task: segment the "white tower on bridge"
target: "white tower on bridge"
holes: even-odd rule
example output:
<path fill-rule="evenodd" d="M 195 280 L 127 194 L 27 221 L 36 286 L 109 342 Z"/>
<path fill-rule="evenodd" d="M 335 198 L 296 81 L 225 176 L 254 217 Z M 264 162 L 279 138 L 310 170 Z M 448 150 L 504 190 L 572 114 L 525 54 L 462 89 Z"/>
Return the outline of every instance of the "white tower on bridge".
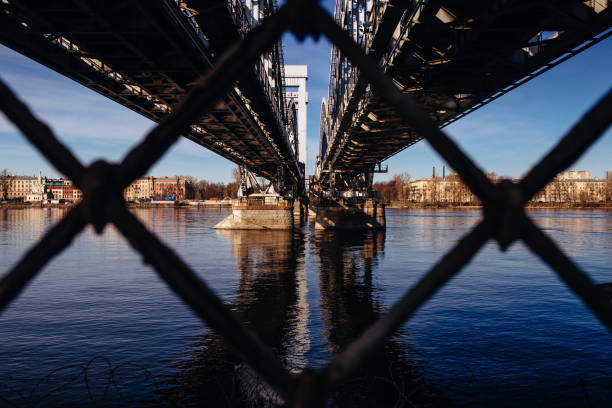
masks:
<path fill-rule="evenodd" d="M 308 94 L 306 90 L 306 82 L 308 78 L 307 69 L 307 65 L 284 65 L 285 72 L 286 98 L 297 101 L 297 116 L 298 138 L 298 161 L 305 165 L 307 154 L 307 114 Z"/>

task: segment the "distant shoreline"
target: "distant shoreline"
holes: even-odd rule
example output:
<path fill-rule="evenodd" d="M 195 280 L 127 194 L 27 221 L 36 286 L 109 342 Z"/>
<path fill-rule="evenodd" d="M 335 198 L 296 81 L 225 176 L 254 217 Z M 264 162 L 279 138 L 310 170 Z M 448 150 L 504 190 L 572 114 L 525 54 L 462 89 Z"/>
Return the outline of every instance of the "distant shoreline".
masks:
<path fill-rule="evenodd" d="M 207 203 L 189 204 L 184 202 L 180 203 L 169 202 L 159 203 L 144 202 L 142 203 L 127 203 L 128 208 L 193 208 L 195 209 L 202 208 L 208 209 L 221 208 L 231 209 L 231 204 L 217 204 Z M 441 209 L 468 210 L 481 209 L 482 205 L 462 205 L 440 204 L 408 203 L 398 204 L 385 204 L 385 209 L 402 209 L 406 210 L 415 209 L 426 209 L 437 210 Z M 608 204 L 574 205 L 563 204 L 557 205 L 529 205 L 525 207 L 528 210 L 547 210 L 551 209 L 560 210 L 599 210 L 612 211 L 612 205 Z M 23 203 L 15 202 L 8 202 L 6 203 L 0 203 L 0 208 L 24 209 L 33 208 L 71 208 L 77 204 L 69 202 L 58 204 Z"/>
<path fill-rule="evenodd" d="M 406 203 L 402 204 L 386 204 L 384 208 L 391 209 L 463 209 L 467 210 L 476 209 L 481 209 L 483 205 L 461 205 L 445 204 Z M 555 205 L 545 204 L 539 205 L 528 205 L 524 208 L 528 210 L 552 209 L 573 210 L 612 210 L 612 204 L 595 204 L 585 205 L 563 204 Z"/>
<path fill-rule="evenodd" d="M 221 204 L 203 203 L 193 204 L 169 202 L 157 203 L 144 202 L 142 203 L 127 203 L 128 208 L 231 208 L 231 204 Z M 9 202 L 5 203 L 0 203 L 0 208 L 24 209 L 33 208 L 73 208 L 77 203 L 68 202 L 57 204 L 24 203 L 20 202 Z"/>
<path fill-rule="evenodd" d="M 160 202 L 156 203 L 150 202 L 141 202 L 139 203 L 127 203 L 128 208 L 166 208 L 170 207 L 175 208 L 199 208 L 203 207 L 208 208 L 231 208 L 231 204 L 223 203 L 222 204 L 204 203 L 190 204 L 186 202 L 175 203 L 173 202 Z"/>

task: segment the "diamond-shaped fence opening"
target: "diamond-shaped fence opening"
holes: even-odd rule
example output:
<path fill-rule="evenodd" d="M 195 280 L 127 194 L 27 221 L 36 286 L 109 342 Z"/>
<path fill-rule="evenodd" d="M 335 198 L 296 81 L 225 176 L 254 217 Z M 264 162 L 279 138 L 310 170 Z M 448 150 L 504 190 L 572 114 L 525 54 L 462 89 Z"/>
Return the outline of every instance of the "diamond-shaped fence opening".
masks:
<path fill-rule="evenodd" d="M 366 55 L 320 6 L 309 0 L 288 0 L 286 4 L 232 47 L 196 85 L 177 108 L 161 123 L 150 131 L 118 165 L 100 161 L 86 167 L 56 138 L 50 128 L 36 118 L 5 84 L 0 81 L 0 108 L 25 136 L 57 169 L 70 178 L 83 192 L 83 201 L 76 206 L 32 248 L 21 259 L 0 281 L 0 310 L 4 310 L 45 264 L 69 245 L 75 236 L 91 223 L 99 234 L 107 223 L 112 223 L 182 300 L 206 323 L 224 337 L 237 353 L 293 406 L 324 406 L 331 392 L 345 379 L 359 368 L 373 351 L 470 260 L 488 239 L 494 238 L 504 250 L 515 240 L 522 239 L 532 251 L 542 258 L 583 301 L 608 329 L 612 331 L 612 308 L 609 284 L 596 284 L 567 257 L 524 213 L 525 204 L 558 173 L 570 165 L 601 136 L 612 121 L 612 89 L 605 95 L 517 185 L 507 180 L 494 185 L 472 161 L 415 103 L 409 95 L 401 94 L 372 58 Z M 129 212 L 122 197 L 122 191 L 132 181 L 146 172 L 194 121 L 227 92 L 244 68 L 255 64 L 261 53 L 271 48 L 285 30 L 291 30 L 302 41 L 306 35 L 325 35 L 351 60 L 381 97 L 411 124 L 459 174 L 462 179 L 482 201 L 484 219 L 417 282 L 387 313 L 320 371 L 308 369 L 296 375 L 286 370 L 271 350 L 251 331 L 245 327 L 202 280 L 170 249 L 166 246 Z"/>

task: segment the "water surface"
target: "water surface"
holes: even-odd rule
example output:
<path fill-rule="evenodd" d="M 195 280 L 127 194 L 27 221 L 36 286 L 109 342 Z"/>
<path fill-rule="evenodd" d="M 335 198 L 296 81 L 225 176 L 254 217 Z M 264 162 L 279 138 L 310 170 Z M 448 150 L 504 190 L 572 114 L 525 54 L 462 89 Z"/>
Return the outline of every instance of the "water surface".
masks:
<path fill-rule="evenodd" d="M 100 236 L 88 228 L 70 248 L 52 260 L 0 317 L 0 406 L 44 406 L 193 405 L 232 406 L 249 397 L 271 405 L 280 401 L 224 344 L 220 336 L 206 328 L 111 226 Z M 375 355 L 370 363 L 332 397 L 337 406 L 445 406 L 609 406 L 611 402 L 612 347 L 610 335 L 546 265 L 517 242 L 504 254 L 490 241 L 461 272 L 409 320 Z M 310 225 L 295 231 L 216 231 L 210 228 L 228 214 L 226 210 L 156 208 L 133 210 L 139 218 L 173 248 L 276 353 L 287 367 L 296 373 L 308 365 L 320 368 L 379 317 L 480 219 L 479 210 L 388 210 L 386 232 L 315 232 Z M 612 214 L 608 212 L 540 210 L 528 213 L 596 282 L 611 282 Z M 0 209 L 0 257 L 6 267 L 13 264 L 65 211 L 58 209 L 4 209 Z"/>

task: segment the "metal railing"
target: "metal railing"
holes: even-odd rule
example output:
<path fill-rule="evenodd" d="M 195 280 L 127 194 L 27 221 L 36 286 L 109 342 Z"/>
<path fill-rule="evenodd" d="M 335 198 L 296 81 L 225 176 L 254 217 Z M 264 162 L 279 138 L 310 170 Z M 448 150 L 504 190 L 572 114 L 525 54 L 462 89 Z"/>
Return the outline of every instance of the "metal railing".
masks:
<path fill-rule="evenodd" d="M 515 240 L 523 240 L 532 251 L 545 261 L 590 309 L 608 329 L 612 331 L 612 310 L 610 284 L 598 285 L 572 262 L 525 214 L 524 207 L 528 200 L 557 174 L 576 160 L 612 123 L 612 89 L 605 95 L 517 185 L 506 180 L 494 185 L 473 162 L 415 103 L 409 95 L 401 94 L 372 58 L 366 56 L 350 35 L 343 31 L 325 11 L 311 0 L 289 0 L 277 12 L 251 31 L 222 57 L 214 68 L 201 78 L 179 107 L 163 122 L 150 131 L 138 145 L 117 165 L 98 160 L 86 168 L 54 135 L 50 128 L 36 118 L 5 84 L 0 82 L 0 108 L 30 142 L 60 171 L 72 179 L 83 192 L 83 201 L 75 207 L 35 245 L 22 258 L 0 281 L 0 311 L 19 295 L 44 265 L 69 245 L 75 236 L 91 223 L 99 234 L 107 223 L 112 223 L 182 300 L 205 322 L 224 337 L 237 353 L 293 406 L 306 407 L 325 406 L 331 392 L 360 367 L 373 351 L 468 262 L 488 239 L 496 239 L 503 251 Z M 482 201 L 484 219 L 436 264 L 383 316 L 320 371 L 309 368 L 295 375 L 284 367 L 273 352 L 250 330 L 244 326 L 213 292 L 180 258 L 145 227 L 127 208 L 122 197 L 122 191 L 134 179 L 144 174 L 197 118 L 229 90 L 242 70 L 258 61 L 260 54 L 268 50 L 285 30 L 292 30 L 298 37 L 326 35 L 357 66 L 383 99 L 395 108 L 435 149 Z"/>

